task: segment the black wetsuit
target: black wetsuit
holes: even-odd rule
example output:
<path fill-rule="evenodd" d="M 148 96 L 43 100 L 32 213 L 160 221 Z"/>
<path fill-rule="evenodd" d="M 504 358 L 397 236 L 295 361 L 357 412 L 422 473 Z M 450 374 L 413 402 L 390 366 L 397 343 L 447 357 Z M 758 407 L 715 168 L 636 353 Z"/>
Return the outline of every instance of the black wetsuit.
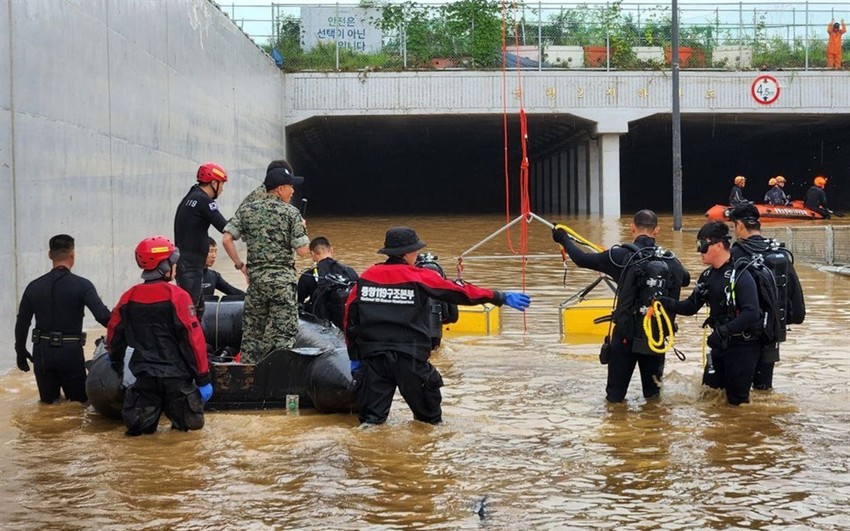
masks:
<path fill-rule="evenodd" d="M 730 260 L 719 269 L 709 268 L 700 275 L 695 289 L 687 299 L 676 302 L 672 310 L 681 315 L 695 315 L 704 304 L 709 304 L 710 312 L 708 322 L 714 330 L 708 340 L 714 371 L 707 364 L 703 377 L 703 383 L 711 387 L 725 389 L 728 403 L 735 405 L 749 402 L 749 393 L 761 349 L 761 343 L 753 328 L 759 320 L 758 296 L 755 282 L 749 272 L 745 270 L 738 273 L 734 289 L 735 301 L 726 299 L 730 291 L 730 280 L 734 263 Z"/>
<path fill-rule="evenodd" d="M 204 268 L 202 274 L 202 284 L 201 282 L 202 293 L 204 297 L 211 297 L 215 296 L 215 289 L 227 295 L 239 295 L 244 296 L 245 292 L 233 286 L 223 279 L 220 273 L 214 270 L 208 268 Z"/>
<path fill-rule="evenodd" d="M 409 265 L 402 258 L 390 257 L 384 263 L 375 265 L 364 271 L 349 295 L 345 309 L 345 334 L 351 360 L 361 360 L 361 368 L 354 373 L 359 418 L 361 422 L 380 424 L 386 421 L 397 387 L 417 420 L 433 424 L 441 422 L 441 396 L 442 378 L 438 370 L 428 362 L 432 347 L 430 332 L 430 310 L 429 297 L 457 304 L 471 305 L 489 302 L 501 307 L 505 301 L 505 295 L 500 292 L 445 280 L 435 271 Z"/>
<path fill-rule="evenodd" d="M 614 327 L 611 343 L 611 349 L 607 364 L 608 374 L 606 389 L 606 399 L 611 403 L 622 402 L 625 398 L 636 363 L 640 371 L 643 393 L 646 398 L 657 396 L 660 392 L 659 384 L 662 378 L 665 360 L 665 354 L 644 354 L 633 352 L 634 338 L 630 333 L 625 336 L 618 327 Z M 562 245 L 571 259 L 577 266 L 605 273 L 615 281 L 619 281 L 624 269 L 634 251 L 622 246 L 616 246 L 600 253 L 585 253 L 571 240 L 566 235 L 565 231 L 555 231 L 556 241 Z M 679 286 L 671 286 L 670 294 L 677 299 L 681 288 L 690 284 L 690 276 L 677 258 L 667 261 Z M 655 239 L 645 235 L 639 235 L 634 242 L 634 246 L 640 249 L 655 246 Z"/>
<path fill-rule="evenodd" d="M 25 290 L 20 304 L 15 327 L 15 348 L 18 353 L 25 352 L 28 332 L 33 316 L 35 316 L 35 329 L 39 331 L 33 346 L 34 371 L 41 401 L 51 403 L 60 399 L 60 387 L 68 400 L 87 402 L 85 387 L 86 374 L 82 338 L 82 327 L 85 307 L 89 308 L 96 320 L 105 327 L 108 323 L 110 312 L 99 296 L 94 286 L 89 280 L 74 274 L 67 268 L 60 266 L 30 283 Z"/>
<path fill-rule="evenodd" d="M 342 321 L 345 301 L 348 294 L 347 287 L 337 282 L 337 280 L 352 283 L 358 281 L 358 275 L 354 269 L 330 257 L 326 257 L 318 262 L 313 268 L 304 269 L 299 276 L 297 284 L 297 299 L 303 310 L 320 318 L 329 320 L 342 330 L 343 325 Z M 341 277 L 338 279 L 329 279 L 327 275 L 335 275 Z"/>
<path fill-rule="evenodd" d="M 813 185 L 807 190 L 804 199 L 804 204 L 807 209 L 821 213 L 825 219 L 829 219 L 830 217 L 829 209 L 825 192 L 823 188 Z"/>
<path fill-rule="evenodd" d="M 729 205 L 734 207 L 740 204 L 748 204 L 751 202 L 745 198 L 743 194 L 743 187 L 736 185 L 734 185 L 730 193 L 729 200 Z"/>
<path fill-rule="evenodd" d="M 208 232 L 210 225 L 214 226 L 219 232 L 223 232 L 227 221 L 219 211 L 216 203 L 196 184 L 189 191 L 177 207 L 174 222 L 175 245 L 181 251 L 177 266 L 176 281 L 178 285 L 188 292 L 196 306 L 199 319 L 203 313 L 202 276 L 209 248 L 209 237 Z"/>
<path fill-rule="evenodd" d="M 785 309 L 786 323 L 802 323 L 805 316 L 805 305 L 800 281 L 789 253 L 786 289 L 786 301 L 780 301 L 781 306 Z M 778 343 L 774 345 L 762 345 L 760 357 L 755 373 L 752 385 L 754 389 L 765 390 L 772 388 L 772 381 L 775 363 L 780 360 Z M 770 251 L 771 241 L 759 234 L 735 242 L 730 249 L 733 261 L 737 261 L 741 259 L 750 259 L 753 255 L 766 253 Z M 778 283 L 783 279 L 777 279 Z"/>

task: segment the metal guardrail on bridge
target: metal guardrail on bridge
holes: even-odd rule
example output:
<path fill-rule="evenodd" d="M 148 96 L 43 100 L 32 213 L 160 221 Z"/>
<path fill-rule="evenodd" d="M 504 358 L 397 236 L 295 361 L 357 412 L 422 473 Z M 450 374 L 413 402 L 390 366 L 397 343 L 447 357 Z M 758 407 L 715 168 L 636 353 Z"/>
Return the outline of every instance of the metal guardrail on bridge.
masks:
<path fill-rule="evenodd" d="M 664 67 L 670 63 L 671 13 L 670 5 L 613 2 L 592 4 L 531 2 L 515 4 L 503 13 L 501 2 L 462 0 L 444 3 L 385 3 L 362 9 L 358 3 L 310 5 L 295 3 L 273 3 L 269 5 L 236 5 L 223 2 L 218 6 L 265 51 L 278 50 L 286 71 L 382 69 L 394 70 L 435 68 L 490 69 L 502 67 L 502 19 L 506 20 L 507 66 L 542 69 L 586 68 L 632 70 Z M 685 4 L 680 2 L 680 63 L 683 68 L 763 69 L 824 69 L 828 22 L 850 14 L 846 3 L 810 2 Z M 850 36 L 844 41 L 844 56 L 850 58 Z"/>

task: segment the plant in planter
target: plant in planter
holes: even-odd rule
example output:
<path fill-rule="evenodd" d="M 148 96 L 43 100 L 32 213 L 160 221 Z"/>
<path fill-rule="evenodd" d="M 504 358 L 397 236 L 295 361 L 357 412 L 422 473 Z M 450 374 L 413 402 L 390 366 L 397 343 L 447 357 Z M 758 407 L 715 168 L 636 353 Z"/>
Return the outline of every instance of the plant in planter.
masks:
<path fill-rule="evenodd" d="M 593 67 L 604 66 L 609 58 L 611 66 L 619 67 L 626 66 L 634 60 L 631 44 L 635 30 L 630 18 L 623 16 L 620 1 L 604 7 L 592 7 L 581 5 L 574 9 L 564 9 L 550 18 L 550 23 L 554 30 L 553 44 L 582 46 L 584 50 L 585 65 Z"/>

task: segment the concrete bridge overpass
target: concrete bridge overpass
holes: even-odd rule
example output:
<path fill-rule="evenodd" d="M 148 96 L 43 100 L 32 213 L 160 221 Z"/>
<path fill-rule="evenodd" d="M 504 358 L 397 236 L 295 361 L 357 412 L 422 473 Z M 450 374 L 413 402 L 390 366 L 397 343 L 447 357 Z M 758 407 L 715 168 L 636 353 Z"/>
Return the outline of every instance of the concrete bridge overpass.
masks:
<path fill-rule="evenodd" d="M 504 160 L 503 111 L 507 110 L 509 163 L 512 182 L 516 182 L 520 153 L 518 117 L 520 85 L 529 127 L 528 149 L 534 211 L 543 213 L 615 216 L 644 206 L 667 212 L 672 209 L 671 80 L 670 71 L 634 72 L 549 71 L 509 72 L 432 71 L 420 72 L 301 73 L 285 75 L 283 95 L 289 157 L 300 171 L 311 176 L 307 194 L 322 194 L 321 208 L 334 212 L 499 211 L 504 208 Z M 788 191 L 799 198 L 815 174 L 825 174 L 846 184 L 833 190 L 834 203 L 850 202 L 850 72 L 817 71 L 757 72 L 682 71 L 680 89 L 683 130 L 684 210 L 697 211 L 725 199 L 735 174 L 750 176 L 750 199 L 762 199 L 768 178 L 782 173 L 789 180 Z M 774 78 L 780 89 L 773 103 L 758 103 L 752 92 L 754 82 L 763 74 Z M 755 84 L 772 89 L 772 81 Z"/>

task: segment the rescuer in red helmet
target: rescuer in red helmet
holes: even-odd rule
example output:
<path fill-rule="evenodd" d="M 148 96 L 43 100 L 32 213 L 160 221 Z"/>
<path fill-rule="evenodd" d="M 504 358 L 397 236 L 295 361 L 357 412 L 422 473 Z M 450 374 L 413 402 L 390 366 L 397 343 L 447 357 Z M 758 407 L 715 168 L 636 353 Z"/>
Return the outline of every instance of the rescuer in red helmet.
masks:
<path fill-rule="evenodd" d="M 123 368 L 127 347 L 134 347 L 128 366 L 136 380 L 126 391 L 122 413 L 128 435 L 150 434 L 156 431 L 161 414 L 165 413 L 172 423 L 172 428 L 184 431 L 200 429 L 204 424 L 203 405 L 212 395 L 205 339 L 190 298 L 185 291 L 171 283 L 181 253 L 169 239 L 163 236 L 153 236 L 140 241 L 135 250 L 136 262 L 143 271 L 141 276 L 144 282 L 134 286 L 124 293 L 113 310 L 107 327 L 107 343 L 110 357 L 115 367 Z"/>
<path fill-rule="evenodd" d="M 177 266 L 176 284 L 188 292 L 195 305 L 199 320 L 203 314 L 202 278 L 206 260 L 209 250 L 209 236 L 208 232 L 210 225 L 214 226 L 219 232 L 223 232 L 227 221 L 220 212 L 215 201 L 221 195 L 228 176 L 222 167 L 212 163 L 205 163 L 197 170 L 197 184 L 192 187 L 177 207 L 174 223 L 175 244 L 180 251 L 180 260 Z"/>

